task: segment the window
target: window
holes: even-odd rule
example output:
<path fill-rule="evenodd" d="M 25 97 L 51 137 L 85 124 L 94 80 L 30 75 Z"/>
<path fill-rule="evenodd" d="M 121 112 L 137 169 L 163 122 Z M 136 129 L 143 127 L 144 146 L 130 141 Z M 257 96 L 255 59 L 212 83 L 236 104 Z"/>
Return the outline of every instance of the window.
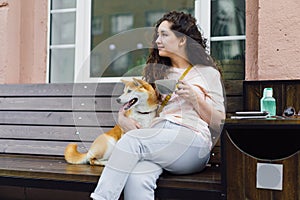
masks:
<path fill-rule="evenodd" d="M 139 76 L 145 63 L 148 52 L 146 41 L 130 41 L 133 47 L 130 51 L 125 51 L 114 40 L 118 39 L 118 34 L 125 31 L 152 26 L 166 12 L 172 10 L 179 10 L 191 13 L 197 18 L 204 35 L 208 40 L 209 50 L 213 57 L 217 59 L 223 71 L 223 75 L 225 79 L 244 79 L 245 21 L 245 0 L 214 0 L 210 1 L 202 0 L 140 0 L 138 4 L 133 0 L 124 1 L 114 0 L 107 1 L 103 0 L 50 0 L 50 10 L 49 63 L 49 82 L 86 82 L 109 81 L 118 81 L 123 76 Z M 129 41 L 121 41 L 124 43 Z"/>

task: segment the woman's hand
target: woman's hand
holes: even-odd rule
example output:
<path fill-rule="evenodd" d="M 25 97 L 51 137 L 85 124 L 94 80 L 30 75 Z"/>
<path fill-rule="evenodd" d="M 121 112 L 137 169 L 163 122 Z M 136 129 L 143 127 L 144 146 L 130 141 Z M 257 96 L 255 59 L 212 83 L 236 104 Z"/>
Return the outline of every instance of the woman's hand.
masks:
<path fill-rule="evenodd" d="M 217 127 L 221 124 L 221 120 L 225 118 L 225 113 L 218 111 L 217 112 L 213 106 L 212 108 L 212 105 L 207 103 L 205 99 L 210 97 L 207 93 L 203 87 L 198 86 L 201 91 L 197 93 L 193 88 L 193 86 L 183 81 L 179 81 L 178 85 L 178 89 L 176 92 L 176 94 L 183 98 L 187 101 L 191 103 L 198 114 L 198 115 L 212 127 Z"/>
<path fill-rule="evenodd" d="M 128 131 L 141 128 L 140 124 L 136 121 L 130 118 L 125 116 L 125 112 L 126 112 L 122 107 L 119 111 L 118 116 L 118 124 L 124 132 L 128 132 Z"/>
<path fill-rule="evenodd" d="M 176 94 L 184 99 L 188 102 L 192 104 L 194 108 L 200 117 L 209 124 L 210 124 L 212 115 L 212 111 L 213 109 L 205 100 L 205 93 L 206 93 L 204 89 L 199 87 L 199 88 L 202 92 L 203 93 L 198 92 L 198 93 L 194 90 L 193 86 L 184 81 L 179 81 L 178 85 L 178 89 L 176 92 Z"/>
<path fill-rule="evenodd" d="M 193 85 L 191 85 L 184 81 L 180 80 L 178 83 L 176 93 L 177 95 L 183 98 L 187 101 L 194 104 L 198 101 L 198 95 L 194 90 L 192 86 Z"/>

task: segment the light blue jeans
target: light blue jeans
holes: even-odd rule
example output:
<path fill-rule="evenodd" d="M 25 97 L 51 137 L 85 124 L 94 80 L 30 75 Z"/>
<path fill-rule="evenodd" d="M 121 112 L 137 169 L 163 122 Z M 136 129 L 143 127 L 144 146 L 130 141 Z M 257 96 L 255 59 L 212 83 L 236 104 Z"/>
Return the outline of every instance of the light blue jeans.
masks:
<path fill-rule="evenodd" d="M 163 169 L 176 174 L 183 174 L 201 171 L 206 165 L 210 155 L 210 144 L 205 143 L 200 135 L 196 134 L 191 130 L 168 121 L 164 121 L 148 129 L 140 129 L 129 131 L 118 141 L 110 158 L 100 177 L 95 191 L 91 194 L 91 198 L 98 200 L 117 200 L 124 188 L 124 196 L 125 200 L 154 200 L 154 191 L 156 188 L 156 182 L 163 170 Z"/>

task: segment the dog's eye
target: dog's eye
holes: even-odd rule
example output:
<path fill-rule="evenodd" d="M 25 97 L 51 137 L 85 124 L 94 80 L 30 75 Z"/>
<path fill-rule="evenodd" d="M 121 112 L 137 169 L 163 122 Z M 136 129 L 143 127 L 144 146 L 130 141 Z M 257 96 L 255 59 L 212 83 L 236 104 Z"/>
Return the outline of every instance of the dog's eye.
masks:
<path fill-rule="evenodd" d="M 131 93 L 133 91 L 131 90 L 127 90 L 127 93 Z"/>

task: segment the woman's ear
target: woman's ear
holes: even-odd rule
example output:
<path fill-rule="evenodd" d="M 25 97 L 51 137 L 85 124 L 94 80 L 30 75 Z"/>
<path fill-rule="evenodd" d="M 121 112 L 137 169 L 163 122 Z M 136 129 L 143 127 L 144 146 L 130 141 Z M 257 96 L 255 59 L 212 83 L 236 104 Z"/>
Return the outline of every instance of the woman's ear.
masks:
<path fill-rule="evenodd" d="M 186 44 L 187 39 L 186 36 L 182 36 L 180 39 L 179 43 L 179 47 L 185 46 Z"/>

